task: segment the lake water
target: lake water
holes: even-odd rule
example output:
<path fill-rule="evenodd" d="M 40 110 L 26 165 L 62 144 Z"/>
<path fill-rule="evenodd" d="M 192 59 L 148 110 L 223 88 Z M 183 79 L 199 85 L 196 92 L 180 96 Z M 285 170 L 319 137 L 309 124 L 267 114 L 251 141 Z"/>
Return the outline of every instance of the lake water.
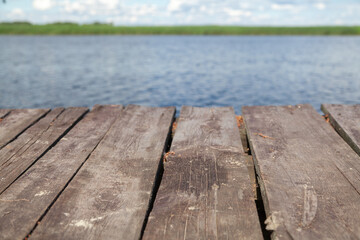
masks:
<path fill-rule="evenodd" d="M 64 106 L 92 106 L 96 104 L 137 104 L 155 106 L 177 106 L 185 105 L 200 106 L 233 106 L 239 115 L 243 105 L 283 105 L 309 103 L 319 110 L 321 103 L 344 103 L 349 104 L 360 103 L 360 37 L 284 37 L 274 36 L 266 37 L 244 36 L 0 36 L 0 108 L 32 108 Z"/>

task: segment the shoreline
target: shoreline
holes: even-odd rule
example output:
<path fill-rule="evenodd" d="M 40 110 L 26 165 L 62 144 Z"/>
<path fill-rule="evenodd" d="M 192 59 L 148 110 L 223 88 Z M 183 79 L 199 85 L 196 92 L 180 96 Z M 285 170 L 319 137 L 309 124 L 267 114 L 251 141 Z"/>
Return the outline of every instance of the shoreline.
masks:
<path fill-rule="evenodd" d="M 61 23 L 41 25 L 35 25 L 28 23 L 0 23 L 0 35 L 171 35 L 187 35 L 210 36 L 360 36 L 360 26 L 322 26 L 300 27 L 268 27 L 222 26 L 114 26 L 110 24 L 90 24 L 80 25 L 73 23 Z"/>

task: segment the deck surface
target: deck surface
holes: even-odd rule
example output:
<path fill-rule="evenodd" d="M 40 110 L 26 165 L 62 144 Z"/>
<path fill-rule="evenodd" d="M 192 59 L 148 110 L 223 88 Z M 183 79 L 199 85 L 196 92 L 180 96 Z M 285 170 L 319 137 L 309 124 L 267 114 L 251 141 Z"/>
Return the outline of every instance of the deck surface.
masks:
<path fill-rule="evenodd" d="M 95 105 L 90 112 L 87 108 L 78 107 L 47 109 L 0 109 L 0 239 L 220 239 L 360 239 L 360 106 L 322 104 L 322 108 L 329 120 L 325 119 L 309 105 L 285 106 L 256 106 L 243 108 L 243 123 L 236 117 L 231 107 L 202 108 L 183 107 L 176 122 L 174 107 L 154 107 L 110 105 Z"/>
<path fill-rule="evenodd" d="M 262 235 L 254 200 L 252 189 L 241 142 L 240 135 L 236 122 L 235 115 L 232 108 L 218 108 L 214 109 L 183 107 L 181 110 L 179 120 L 168 158 L 165 164 L 165 170 L 159 190 L 144 235 L 144 239 L 243 239 L 261 239 Z"/>
<path fill-rule="evenodd" d="M 243 113 L 251 149 L 254 154 L 255 166 L 260 179 L 260 185 L 267 216 L 267 230 L 274 230 L 274 235 L 280 239 L 355 239 L 360 237 L 360 212 L 360 158 L 351 148 L 317 112 L 310 105 L 299 105 L 297 106 L 275 107 L 243 107 Z"/>
<path fill-rule="evenodd" d="M 329 104 L 323 104 L 322 107 L 323 112 L 327 114 L 331 123 L 336 131 L 340 134 L 353 149 L 360 155 L 360 104 L 356 105 L 351 105 Z"/>

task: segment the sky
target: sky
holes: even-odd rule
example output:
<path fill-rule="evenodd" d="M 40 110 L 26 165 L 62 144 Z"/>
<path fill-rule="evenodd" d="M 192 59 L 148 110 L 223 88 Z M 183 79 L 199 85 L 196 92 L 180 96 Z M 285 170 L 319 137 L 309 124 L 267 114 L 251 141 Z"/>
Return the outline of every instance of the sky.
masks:
<path fill-rule="evenodd" d="M 83 23 L 102 22 L 112 23 L 116 25 L 213 25 L 284 26 L 341 25 L 360 25 L 360 0 L 151 0 L 37 0 L 6 0 L 5 4 L 0 3 L 0 22 L 17 21 L 27 21 L 39 24 L 62 21 Z"/>

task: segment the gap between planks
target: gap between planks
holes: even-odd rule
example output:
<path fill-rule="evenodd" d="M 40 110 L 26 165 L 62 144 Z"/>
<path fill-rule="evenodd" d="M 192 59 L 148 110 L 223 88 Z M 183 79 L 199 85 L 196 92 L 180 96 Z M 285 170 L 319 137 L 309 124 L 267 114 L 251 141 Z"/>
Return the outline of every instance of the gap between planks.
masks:
<path fill-rule="evenodd" d="M 360 104 L 354 105 L 332 104 L 321 104 L 321 110 L 325 113 L 334 129 L 338 132 L 341 137 L 346 141 L 355 152 L 360 156 Z"/>
<path fill-rule="evenodd" d="M 143 225 L 141 233 L 142 235 L 144 231 L 146 226 L 147 219 L 152 209 L 152 206 L 154 202 L 156 195 L 157 189 L 160 185 L 163 169 L 162 161 L 160 161 L 159 164 L 157 174 L 156 174 L 152 193 L 153 193 L 149 201 L 149 206 Z M 88 159 L 92 152 L 87 156 L 87 158 L 86 159 L 76 171 L 74 174 L 58 195 L 57 195 L 55 199 L 50 205 L 46 211 L 39 219 L 40 222 L 55 202 L 65 189 L 75 176 L 81 168 L 87 159 Z M 250 177 L 255 184 L 256 184 L 256 177 L 251 172 L 251 168 L 253 165 L 248 161 L 252 159 L 247 159 L 247 164 L 250 176 Z M 171 142 L 171 136 L 168 136 L 167 141 L 165 142 L 169 142 L 169 144 L 165 144 L 170 148 Z M 33 232 L 37 225 L 36 223 L 34 227 L 31 231 L 31 233 Z M 47 151 L 39 157 L 40 159 Z M 173 131 L 169 131 L 169 135 L 170 133 Z M 51 146 L 53 146 L 57 143 L 56 141 L 56 143 Z M 64 135 L 67 133 L 63 134 Z M 254 180 L 255 177 L 255 182 Z"/>
<path fill-rule="evenodd" d="M 267 223 L 268 229 L 274 230 L 274 236 L 282 239 L 359 238 L 360 232 L 357 224 L 359 217 L 354 213 L 360 204 L 358 191 L 356 189 L 360 187 L 358 178 L 360 167 L 357 155 L 351 149 L 329 125 L 325 123 L 319 114 L 310 105 L 298 105 L 296 106 L 284 106 L 244 107 L 243 110 L 248 134 L 257 172 L 260 178 L 260 186 L 264 201 L 265 209 L 268 216 Z"/>
<path fill-rule="evenodd" d="M 57 108 L 53 110 L 29 128 L 20 136 L 4 148 L 0 150 L 0 174 L 2 177 L 0 184 L 0 194 L 2 193 L 24 173 L 53 147 L 57 144 L 60 139 L 68 133 L 85 115 L 89 110 L 86 108 L 75 108 L 71 107 L 67 109 L 61 108 Z"/>
<path fill-rule="evenodd" d="M 130 239 L 139 238 L 149 209 L 156 179 L 156 175 L 159 171 L 158 167 L 166 145 L 175 111 L 175 108 L 154 108 L 129 105 L 123 112 L 77 174 L 42 220 L 40 225 L 32 233 L 33 238 L 72 239 L 84 238 L 88 239 L 97 238 L 113 238 Z M 86 226 L 85 229 L 79 226 Z"/>
<path fill-rule="evenodd" d="M 178 124 L 170 151 L 174 153 L 168 155 L 168 160 L 165 165 L 165 170 L 158 194 L 155 201 L 153 210 L 150 214 L 149 221 L 144 234 L 144 239 L 187 239 L 220 238 L 227 237 L 232 238 L 263 239 L 251 189 L 251 183 L 248 170 L 245 165 L 244 154 L 240 153 L 241 143 L 239 131 L 236 127 L 235 116 L 231 108 L 199 108 L 183 107 L 181 111 Z M 210 175 L 206 182 L 207 171 Z M 197 215 L 199 221 L 195 221 Z"/>
<path fill-rule="evenodd" d="M 0 211 L 3 215 L 0 214 L 0 221 L 5 224 L 0 225 L 0 235 L 2 239 L 24 238 L 32 230 L 37 222 L 48 209 L 53 202 L 57 195 L 62 190 L 74 173 L 94 148 L 109 129 L 119 112 L 114 112 L 116 107 L 110 106 L 101 106 L 95 105 L 92 111 L 88 114 L 64 137 L 49 151 L 1 195 L 2 204 L 0 206 Z M 17 201 L 28 198 L 32 196 L 31 201 Z M 80 137 L 85 141 L 78 141 Z"/>
<path fill-rule="evenodd" d="M 4 114 L 7 116 L 2 120 L 0 122 L 0 149 L 1 149 L 11 142 L 23 133 L 27 129 L 29 128 L 50 112 L 50 109 L 16 109 Z"/>

